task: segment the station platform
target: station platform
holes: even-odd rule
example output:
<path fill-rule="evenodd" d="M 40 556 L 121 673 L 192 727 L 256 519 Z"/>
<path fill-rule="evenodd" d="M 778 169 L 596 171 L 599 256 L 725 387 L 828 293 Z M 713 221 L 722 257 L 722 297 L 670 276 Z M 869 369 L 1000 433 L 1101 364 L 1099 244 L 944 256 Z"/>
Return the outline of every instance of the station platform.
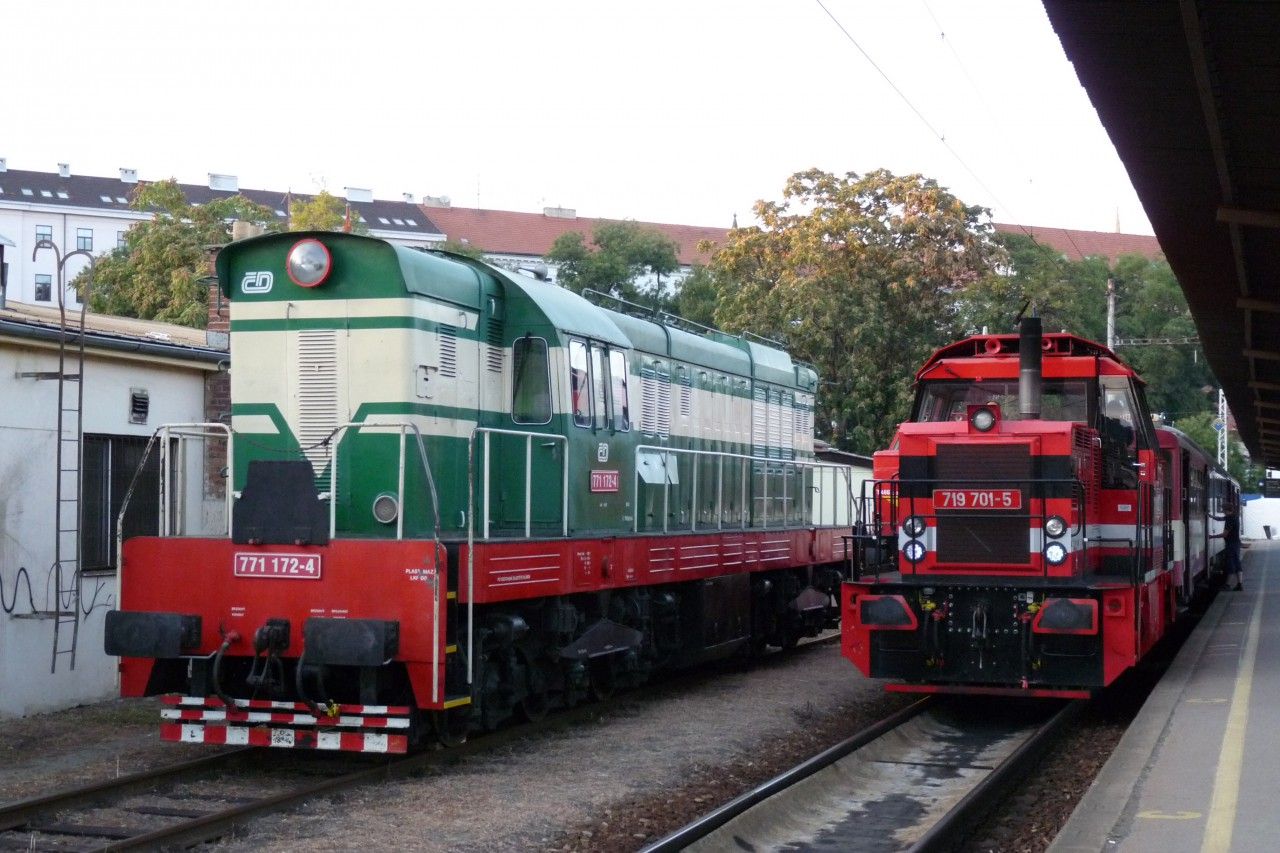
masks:
<path fill-rule="evenodd" d="M 1243 552 L 1244 592 L 1221 591 L 1050 848 L 1051 853 L 1118 851 L 1172 853 L 1280 850 L 1280 622 L 1273 605 L 1280 597 L 1280 541 L 1248 540 Z"/>

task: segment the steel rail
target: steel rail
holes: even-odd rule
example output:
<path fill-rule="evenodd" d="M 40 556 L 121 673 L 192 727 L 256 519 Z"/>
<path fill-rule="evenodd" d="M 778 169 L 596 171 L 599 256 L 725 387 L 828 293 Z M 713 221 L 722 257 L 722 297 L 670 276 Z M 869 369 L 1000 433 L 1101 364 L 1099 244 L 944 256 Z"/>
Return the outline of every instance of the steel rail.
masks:
<path fill-rule="evenodd" d="M 1077 717 L 1087 703 L 1081 701 L 1071 701 L 1049 719 L 1000 764 L 984 777 L 950 810 L 909 848 L 908 853 L 930 853 L 952 849 L 963 829 L 975 823 L 1002 797 L 1011 784 L 1021 778 L 1045 752 L 1062 729 Z"/>
<path fill-rule="evenodd" d="M 753 807 L 852 753 L 925 711 L 935 703 L 935 697 L 930 696 L 919 700 L 760 785 L 687 825 L 643 848 L 639 853 L 674 853 L 703 838 Z"/>
<path fill-rule="evenodd" d="M 242 747 L 158 768 L 140 771 L 103 782 L 95 783 L 63 791 L 31 798 L 0 806 L 0 833 L 25 825 L 36 815 L 100 800 L 107 796 L 128 793 L 172 778 L 207 772 L 243 758 L 250 748 Z"/>

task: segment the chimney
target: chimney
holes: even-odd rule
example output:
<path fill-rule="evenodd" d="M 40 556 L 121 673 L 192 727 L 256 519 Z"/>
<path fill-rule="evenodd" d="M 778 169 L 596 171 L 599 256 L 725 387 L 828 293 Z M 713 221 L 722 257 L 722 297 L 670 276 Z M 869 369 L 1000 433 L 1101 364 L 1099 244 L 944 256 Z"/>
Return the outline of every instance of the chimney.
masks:
<path fill-rule="evenodd" d="M 344 187 L 347 202 L 374 202 L 372 190 L 366 188 Z"/>
<path fill-rule="evenodd" d="M 238 177 L 234 175 L 230 175 L 213 173 L 208 173 L 208 186 L 211 190 L 220 191 L 238 192 Z"/>
<path fill-rule="evenodd" d="M 1021 416 L 1025 419 L 1039 419 L 1041 412 L 1042 380 L 1042 323 L 1039 317 L 1022 317 L 1020 328 L 1019 352 L 1020 358 L 1019 391 L 1019 408 Z"/>
<path fill-rule="evenodd" d="M 138 183 L 137 169 L 123 168 L 119 168 L 120 179 L 122 183 L 134 184 Z"/>
<path fill-rule="evenodd" d="M 0 173 L 7 172 L 7 162 L 6 158 L 0 158 Z"/>
<path fill-rule="evenodd" d="M 439 208 L 449 208 L 451 205 L 451 199 L 447 196 L 436 196 L 424 195 L 422 205 L 426 207 Z"/>
<path fill-rule="evenodd" d="M 576 210 L 567 208 L 557 207 L 544 207 L 544 215 L 551 218 L 572 219 L 576 219 Z"/>
<path fill-rule="evenodd" d="M 59 176 L 62 178 L 68 178 L 71 176 L 69 163 L 59 163 L 58 168 Z"/>
<path fill-rule="evenodd" d="M 403 201 L 411 204 L 415 203 L 414 193 L 406 192 L 402 194 Z"/>
<path fill-rule="evenodd" d="M 237 241 L 262 235 L 265 231 L 265 227 L 247 221 L 239 220 L 232 221 L 232 240 Z"/>

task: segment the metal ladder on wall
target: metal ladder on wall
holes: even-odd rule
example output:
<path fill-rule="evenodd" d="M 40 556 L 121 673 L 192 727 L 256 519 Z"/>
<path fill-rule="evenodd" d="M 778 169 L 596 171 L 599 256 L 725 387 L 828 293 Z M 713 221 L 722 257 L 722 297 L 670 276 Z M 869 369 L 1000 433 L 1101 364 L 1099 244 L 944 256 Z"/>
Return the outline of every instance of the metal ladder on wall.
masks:
<path fill-rule="evenodd" d="M 50 673 L 56 673 L 60 657 L 67 657 L 70 670 L 75 668 L 81 597 L 81 557 L 84 361 L 84 328 L 86 305 L 81 308 L 78 334 L 74 348 L 68 353 L 65 294 L 63 289 L 59 296 L 60 318 L 58 384 L 56 521 L 54 575 L 56 593 L 53 612 L 54 634 Z"/>
<path fill-rule="evenodd" d="M 89 254 L 81 250 L 62 256 L 51 242 L 42 240 L 35 248 L 33 256 L 42 248 L 53 249 L 57 258 L 59 315 L 58 370 L 19 373 L 18 377 L 57 382 L 57 401 L 54 560 L 51 572 L 53 587 L 53 608 L 41 614 L 52 618 L 54 631 L 51 659 L 51 673 L 57 673 L 59 658 L 67 658 L 69 668 L 74 670 L 80 624 L 81 588 L 82 463 L 83 459 L 83 378 L 85 354 L 85 316 L 87 311 L 88 293 L 83 294 L 75 346 L 68 339 L 66 296 L 63 272 L 65 261 L 74 254 Z"/>

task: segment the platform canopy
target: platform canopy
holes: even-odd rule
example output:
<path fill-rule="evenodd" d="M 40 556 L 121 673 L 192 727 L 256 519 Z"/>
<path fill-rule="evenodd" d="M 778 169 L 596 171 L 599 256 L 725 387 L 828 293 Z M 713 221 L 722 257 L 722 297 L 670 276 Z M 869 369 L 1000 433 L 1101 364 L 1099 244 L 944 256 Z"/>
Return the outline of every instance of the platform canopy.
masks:
<path fill-rule="evenodd" d="M 1049 18 L 1132 180 L 1165 254 L 1186 295 L 1211 368 L 1223 386 L 1241 437 L 1255 461 L 1280 469 L 1280 4 L 1239 0 L 1043 0 Z"/>

